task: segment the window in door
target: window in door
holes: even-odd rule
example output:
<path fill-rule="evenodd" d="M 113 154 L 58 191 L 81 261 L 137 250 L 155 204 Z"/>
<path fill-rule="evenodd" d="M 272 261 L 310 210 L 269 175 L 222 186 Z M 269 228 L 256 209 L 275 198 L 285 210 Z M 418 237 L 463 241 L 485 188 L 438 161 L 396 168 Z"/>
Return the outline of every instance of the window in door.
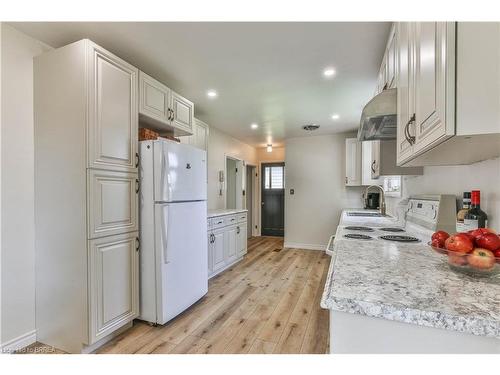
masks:
<path fill-rule="evenodd" d="M 284 166 L 266 166 L 264 169 L 264 175 L 265 189 L 284 189 Z"/>

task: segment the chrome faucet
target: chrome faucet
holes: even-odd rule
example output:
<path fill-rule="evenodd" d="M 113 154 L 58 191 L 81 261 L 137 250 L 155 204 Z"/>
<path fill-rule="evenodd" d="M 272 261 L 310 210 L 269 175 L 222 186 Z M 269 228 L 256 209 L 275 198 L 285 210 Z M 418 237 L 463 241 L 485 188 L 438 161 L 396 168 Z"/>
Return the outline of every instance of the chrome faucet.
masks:
<path fill-rule="evenodd" d="M 366 188 L 364 194 L 365 208 L 368 204 L 367 205 L 368 195 L 368 191 L 373 187 L 378 188 L 380 191 L 380 199 L 379 203 L 380 207 L 380 214 L 384 216 L 386 215 L 386 210 L 385 195 L 384 191 L 382 187 L 378 185 L 371 185 Z"/>

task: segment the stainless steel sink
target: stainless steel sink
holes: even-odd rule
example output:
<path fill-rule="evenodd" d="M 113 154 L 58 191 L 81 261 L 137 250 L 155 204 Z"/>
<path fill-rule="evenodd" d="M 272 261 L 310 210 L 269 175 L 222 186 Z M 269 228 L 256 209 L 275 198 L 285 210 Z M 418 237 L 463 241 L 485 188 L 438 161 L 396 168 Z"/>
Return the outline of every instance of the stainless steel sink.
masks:
<path fill-rule="evenodd" d="M 364 217 L 384 217 L 385 215 L 380 214 L 382 213 L 374 212 L 349 212 L 348 211 L 347 216 Z"/>

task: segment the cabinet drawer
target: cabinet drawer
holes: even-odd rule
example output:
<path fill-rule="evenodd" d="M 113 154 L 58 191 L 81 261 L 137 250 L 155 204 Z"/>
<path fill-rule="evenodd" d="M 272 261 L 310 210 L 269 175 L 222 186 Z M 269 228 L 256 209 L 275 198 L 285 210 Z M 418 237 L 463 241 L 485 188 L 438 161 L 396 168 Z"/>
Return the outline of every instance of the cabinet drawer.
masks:
<path fill-rule="evenodd" d="M 225 224 L 228 225 L 233 225 L 237 223 L 238 221 L 238 216 L 236 215 L 225 216 Z"/>
<path fill-rule="evenodd" d="M 138 231 L 138 175 L 134 173 L 106 171 L 100 170 L 89 170 L 88 173 L 88 238 L 95 238 L 128 232 L 134 231 Z"/>
<path fill-rule="evenodd" d="M 112 236 L 89 241 L 89 301 L 90 307 L 89 344 L 94 343 L 118 329 L 138 316 L 139 310 L 139 288 L 138 269 L 139 265 L 138 232 L 134 232 L 124 235 Z"/>
<path fill-rule="evenodd" d="M 214 217 L 210 219 L 209 220 L 209 225 L 211 229 L 215 229 L 224 227 L 226 225 L 225 222 L 225 217 Z"/>
<path fill-rule="evenodd" d="M 246 222 L 247 220 L 247 213 L 245 212 L 243 213 L 241 213 L 237 215 L 237 222 L 239 223 Z"/>

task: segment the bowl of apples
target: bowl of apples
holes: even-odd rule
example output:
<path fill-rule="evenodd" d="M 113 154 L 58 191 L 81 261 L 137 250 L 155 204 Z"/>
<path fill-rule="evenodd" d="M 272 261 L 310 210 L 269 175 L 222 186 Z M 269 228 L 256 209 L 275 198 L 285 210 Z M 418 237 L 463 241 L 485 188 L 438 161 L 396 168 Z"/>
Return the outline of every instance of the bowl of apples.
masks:
<path fill-rule="evenodd" d="M 435 251 L 446 256 L 447 263 L 451 270 L 461 273 L 476 277 L 492 277 L 500 274 L 500 237 L 493 229 L 487 228 L 479 228 L 472 231 L 456 233 L 451 235 L 443 231 L 438 231 L 433 234 L 429 245 Z"/>

